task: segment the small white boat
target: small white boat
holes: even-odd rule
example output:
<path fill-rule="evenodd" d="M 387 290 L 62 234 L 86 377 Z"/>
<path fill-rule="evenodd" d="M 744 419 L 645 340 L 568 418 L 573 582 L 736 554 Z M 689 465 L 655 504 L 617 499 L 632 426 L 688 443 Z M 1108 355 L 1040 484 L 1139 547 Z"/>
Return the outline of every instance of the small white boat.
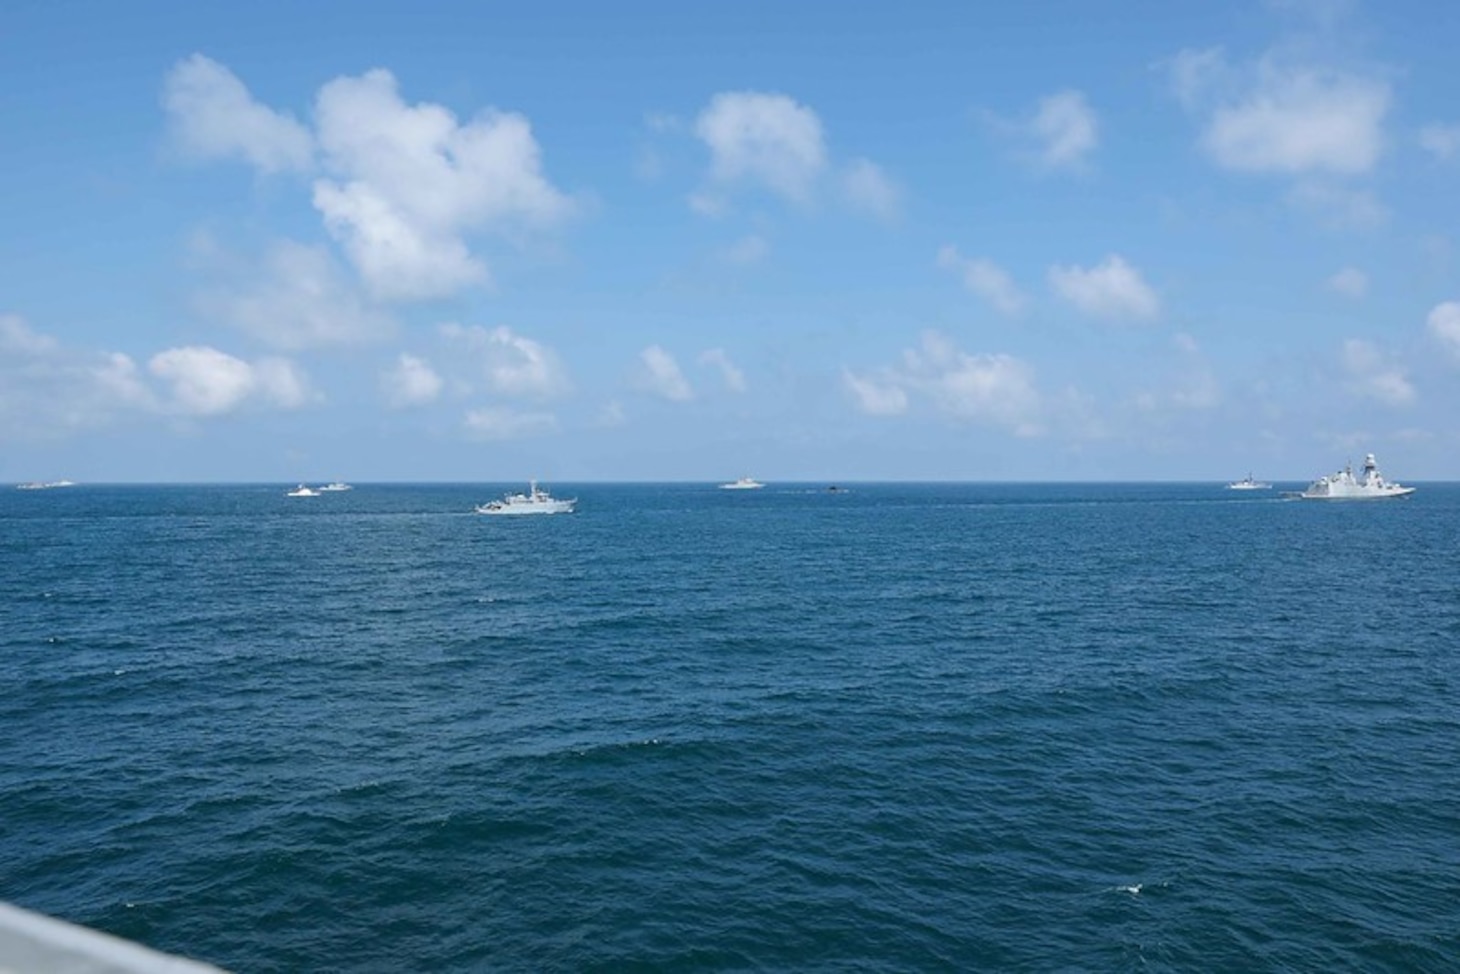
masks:
<path fill-rule="evenodd" d="M 352 490 L 352 486 L 342 482 L 333 482 L 319 488 L 319 492 L 340 492 Z"/>
<path fill-rule="evenodd" d="M 1270 489 L 1272 485 L 1266 482 L 1256 481 L 1250 473 L 1245 479 L 1227 484 L 1227 489 L 1236 490 L 1259 490 Z"/>
<path fill-rule="evenodd" d="M 476 507 L 474 512 L 485 515 L 523 515 L 572 513 L 577 499 L 555 499 L 546 490 L 539 488 L 535 480 L 530 482 L 530 489 L 528 493 L 509 493 L 499 500 L 494 500 Z"/>
<path fill-rule="evenodd" d="M 287 492 L 286 496 L 293 497 L 315 497 L 320 496 L 320 492 L 309 487 L 301 483 L 296 489 Z"/>
<path fill-rule="evenodd" d="M 70 487 L 76 486 L 74 481 L 62 480 L 47 482 L 29 482 L 18 484 L 16 489 L 27 490 L 39 490 Z"/>
<path fill-rule="evenodd" d="M 762 489 L 765 485 L 749 477 L 742 477 L 733 482 L 719 485 L 720 489 L 731 490 L 743 490 Z"/>
<path fill-rule="evenodd" d="M 1375 499 L 1408 496 L 1414 492 L 1415 488 L 1387 481 L 1379 471 L 1373 454 L 1367 454 L 1361 476 L 1355 477 L 1349 465 L 1339 472 L 1320 478 L 1298 496 L 1307 499 Z"/>

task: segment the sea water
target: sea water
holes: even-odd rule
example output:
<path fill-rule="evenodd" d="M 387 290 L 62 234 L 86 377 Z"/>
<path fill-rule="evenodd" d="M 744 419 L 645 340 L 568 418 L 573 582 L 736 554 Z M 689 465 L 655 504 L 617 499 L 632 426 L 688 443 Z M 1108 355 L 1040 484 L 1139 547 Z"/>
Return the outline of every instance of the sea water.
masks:
<path fill-rule="evenodd" d="M 0 492 L 0 898 L 235 970 L 993 970 L 1456 971 L 1460 961 L 1460 486 L 1424 485 L 1410 500 L 1326 504 L 1203 485 L 784 485 L 737 493 L 703 485 L 550 485 L 580 503 L 573 516 L 485 518 L 470 511 L 512 485 L 371 485 L 317 498 L 285 498 L 285 486 L 97 487 Z"/>

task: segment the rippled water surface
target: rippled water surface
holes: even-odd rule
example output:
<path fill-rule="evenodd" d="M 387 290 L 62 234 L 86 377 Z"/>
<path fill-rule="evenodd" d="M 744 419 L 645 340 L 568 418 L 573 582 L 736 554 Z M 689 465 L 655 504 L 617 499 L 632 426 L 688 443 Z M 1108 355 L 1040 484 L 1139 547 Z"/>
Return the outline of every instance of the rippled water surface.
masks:
<path fill-rule="evenodd" d="M 1197 485 L 858 485 L 837 493 L 812 485 L 729 493 L 706 486 L 552 485 L 581 503 L 573 517 L 480 518 L 468 512 L 503 488 L 363 485 L 348 493 L 291 500 L 281 487 L 89 487 L 0 495 L 0 898 L 238 970 L 1307 970 L 1456 971 L 1460 954 L 1460 486 L 1426 485 L 1408 501 L 1309 504 Z"/>

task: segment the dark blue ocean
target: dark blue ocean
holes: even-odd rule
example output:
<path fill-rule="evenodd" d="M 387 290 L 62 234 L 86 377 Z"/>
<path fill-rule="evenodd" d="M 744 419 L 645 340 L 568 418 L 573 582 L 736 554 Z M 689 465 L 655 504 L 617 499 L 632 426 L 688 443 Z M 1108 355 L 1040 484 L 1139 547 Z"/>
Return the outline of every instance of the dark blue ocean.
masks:
<path fill-rule="evenodd" d="M 284 486 L 106 487 L 0 492 L 0 898 L 238 971 L 1454 971 L 1460 968 L 1460 485 L 1425 485 L 1408 501 L 1310 503 L 1198 485 L 805 485 L 732 493 L 706 485 L 549 485 L 581 500 L 575 516 L 488 519 L 469 512 L 506 486 L 378 485 L 311 499 L 286 499 Z"/>

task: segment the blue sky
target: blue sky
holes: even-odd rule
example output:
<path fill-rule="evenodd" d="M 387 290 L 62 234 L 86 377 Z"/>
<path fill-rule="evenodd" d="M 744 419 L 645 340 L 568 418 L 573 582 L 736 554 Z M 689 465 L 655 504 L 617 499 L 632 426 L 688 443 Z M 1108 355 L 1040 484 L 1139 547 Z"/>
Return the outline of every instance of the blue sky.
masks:
<path fill-rule="evenodd" d="M 1453 69 L 1460 5 L 1299 0 L 1219 4 L 735 3 L 127 4 L 11 1 L 0 21 L 0 479 L 81 481 L 522 480 L 1061 480 L 1309 479 L 1372 450 L 1397 479 L 1460 479 L 1460 118 Z"/>

